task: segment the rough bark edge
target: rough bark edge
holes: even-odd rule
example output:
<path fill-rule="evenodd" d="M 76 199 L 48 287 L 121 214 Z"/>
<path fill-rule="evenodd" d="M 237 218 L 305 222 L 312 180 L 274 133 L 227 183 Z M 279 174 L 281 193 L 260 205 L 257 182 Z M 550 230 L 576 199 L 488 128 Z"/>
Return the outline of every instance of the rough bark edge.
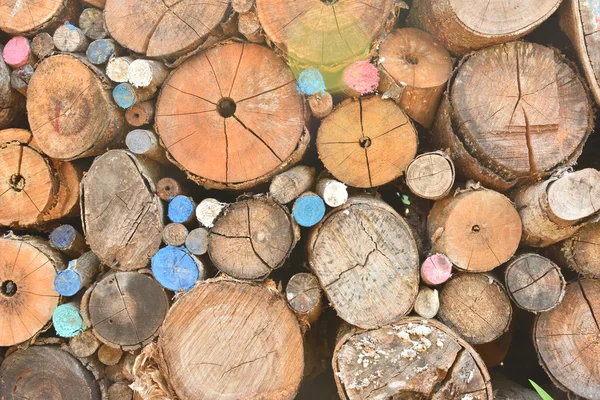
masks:
<path fill-rule="evenodd" d="M 38 33 L 45 30 L 55 28 L 67 20 L 78 21 L 82 8 L 78 0 L 62 0 L 60 9 L 56 14 L 40 24 L 37 25 L 29 31 L 15 31 L 11 29 L 6 29 L 6 26 L 1 30 L 11 35 L 18 36 L 20 35 L 29 37 L 33 37 Z"/>

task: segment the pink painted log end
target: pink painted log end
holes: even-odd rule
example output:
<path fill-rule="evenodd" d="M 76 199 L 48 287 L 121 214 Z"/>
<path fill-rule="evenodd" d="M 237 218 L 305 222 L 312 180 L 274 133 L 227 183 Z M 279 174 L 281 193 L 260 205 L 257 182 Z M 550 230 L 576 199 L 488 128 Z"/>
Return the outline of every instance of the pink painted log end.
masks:
<path fill-rule="evenodd" d="M 362 94 L 366 94 L 374 92 L 378 86 L 379 82 L 379 77 L 377 68 L 368 61 L 359 61 L 355 62 L 346 68 L 343 75 L 344 83 L 352 90 Z"/>
<path fill-rule="evenodd" d="M 12 67 L 16 68 L 20 67 L 24 65 L 29 61 L 31 53 L 31 49 L 29 40 L 22 36 L 18 36 L 10 39 L 6 44 L 3 51 L 3 56 L 6 63 Z"/>
<path fill-rule="evenodd" d="M 449 258 L 442 254 L 435 254 L 428 257 L 423 263 L 421 269 L 421 276 L 423 281 L 428 285 L 435 286 L 444 283 L 451 277 L 453 265 Z"/>

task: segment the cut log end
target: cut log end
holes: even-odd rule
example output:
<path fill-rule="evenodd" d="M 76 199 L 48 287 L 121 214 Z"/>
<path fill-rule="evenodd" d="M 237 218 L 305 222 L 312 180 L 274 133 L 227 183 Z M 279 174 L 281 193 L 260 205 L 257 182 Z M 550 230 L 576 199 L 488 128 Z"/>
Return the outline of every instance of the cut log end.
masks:
<path fill-rule="evenodd" d="M 346 203 L 349 197 L 347 187 L 345 184 L 334 179 L 325 178 L 320 180 L 317 184 L 315 189 L 316 193 L 320 196 L 327 205 L 331 207 L 338 207 Z"/>
<path fill-rule="evenodd" d="M 421 277 L 426 284 L 432 286 L 440 285 L 447 281 L 452 275 L 452 271 L 453 265 L 449 258 L 442 254 L 435 254 L 428 257 L 423 263 L 421 267 Z"/>
<path fill-rule="evenodd" d="M 440 305 L 439 298 L 439 293 L 436 289 L 432 289 L 427 287 L 422 287 L 419 292 L 415 301 L 414 310 L 418 315 L 424 318 L 429 319 L 434 318 L 437 314 L 439 310 Z"/>
<path fill-rule="evenodd" d="M 175 197 L 180 195 L 184 195 L 185 191 L 181 185 L 173 178 L 166 177 L 159 180 L 157 184 L 157 194 L 162 200 L 169 201 Z"/>
<path fill-rule="evenodd" d="M 185 246 L 187 250 L 191 253 L 195 255 L 205 255 L 208 251 L 208 238 L 209 234 L 207 229 L 201 227 L 193 230 L 188 234 L 185 240 Z"/>
<path fill-rule="evenodd" d="M 600 172 L 594 169 L 588 168 L 571 173 L 568 173 L 550 184 L 547 191 L 548 199 L 548 206 L 553 215 L 561 220 L 572 222 L 580 220 L 593 214 L 600 210 L 600 204 L 596 203 L 600 193 Z"/>
<path fill-rule="evenodd" d="M 52 322 L 57 334 L 61 337 L 68 338 L 74 337 L 82 333 L 87 328 L 79 311 L 79 305 L 75 303 L 67 303 L 59 306 L 53 311 Z"/>
<path fill-rule="evenodd" d="M 316 194 L 311 192 L 304 192 L 294 203 L 292 214 L 294 219 L 301 227 L 312 227 L 321 221 L 325 214 L 326 209 L 325 204 L 322 198 Z"/>
<path fill-rule="evenodd" d="M 314 184 L 315 169 L 313 168 L 302 165 L 298 165 L 274 177 L 269 187 L 269 192 L 274 200 L 281 204 L 287 204 L 299 197 L 303 193 L 311 189 Z"/>
<path fill-rule="evenodd" d="M 175 292 L 186 291 L 192 288 L 197 281 L 206 278 L 206 271 L 204 265 L 193 255 L 188 253 L 180 247 L 168 246 L 161 249 L 152 257 L 151 264 L 153 273 L 158 282 L 164 287 Z"/>
<path fill-rule="evenodd" d="M 322 292 L 318 281 L 316 277 L 309 273 L 298 273 L 290 279 L 286 287 L 286 298 L 291 309 L 298 315 L 309 323 L 315 322 L 318 318 L 322 310 Z"/>
<path fill-rule="evenodd" d="M 408 165 L 406 173 L 406 182 L 410 190 L 416 195 L 425 199 L 438 200 L 448 195 L 450 192 L 454 183 L 455 175 L 454 165 L 451 159 L 443 153 L 438 152 L 428 153 L 420 155 L 416 158 Z"/>
<path fill-rule="evenodd" d="M 182 246 L 186 241 L 188 234 L 188 229 L 183 224 L 177 223 L 170 223 L 165 226 L 162 233 L 162 239 L 165 244 L 171 246 Z"/>
<path fill-rule="evenodd" d="M 168 216 L 171 221 L 175 223 L 185 224 L 192 221 L 196 207 L 196 204 L 192 198 L 187 196 L 180 195 L 175 197 L 169 202 L 168 209 Z"/>

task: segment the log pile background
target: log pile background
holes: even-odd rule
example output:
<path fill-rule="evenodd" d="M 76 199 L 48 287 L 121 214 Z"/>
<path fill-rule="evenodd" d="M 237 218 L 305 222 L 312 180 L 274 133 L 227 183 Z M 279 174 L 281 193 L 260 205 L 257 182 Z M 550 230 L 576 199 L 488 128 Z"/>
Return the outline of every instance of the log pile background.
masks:
<path fill-rule="evenodd" d="M 594 133 L 600 96 L 600 3 L 596 0 L 361 0 L 212 0 L 207 2 L 139 0 L 0 0 L 0 399 L 130 400 L 187 399 L 424 399 L 447 400 L 537 399 L 528 380 L 535 381 L 556 399 L 600 399 L 600 141 Z"/>

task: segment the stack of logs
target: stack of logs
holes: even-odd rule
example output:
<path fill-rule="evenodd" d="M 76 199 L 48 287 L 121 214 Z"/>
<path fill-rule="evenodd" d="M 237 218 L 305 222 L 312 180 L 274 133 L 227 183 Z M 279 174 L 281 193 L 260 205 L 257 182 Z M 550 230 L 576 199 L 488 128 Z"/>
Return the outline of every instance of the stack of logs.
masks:
<path fill-rule="evenodd" d="M 302 0 L 161 1 L 147 0 L 0 0 L 0 399 L 333 399 L 394 399 L 477 400 L 538 398 L 526 379 L 532 378 L 558 399 L 600 399 L 600 173 L 595 139 L 585 145 L 594 127 L 594 99 L 600 106 L 600 6 L 593 0 L 486 1 L 442 0 Z"/>

